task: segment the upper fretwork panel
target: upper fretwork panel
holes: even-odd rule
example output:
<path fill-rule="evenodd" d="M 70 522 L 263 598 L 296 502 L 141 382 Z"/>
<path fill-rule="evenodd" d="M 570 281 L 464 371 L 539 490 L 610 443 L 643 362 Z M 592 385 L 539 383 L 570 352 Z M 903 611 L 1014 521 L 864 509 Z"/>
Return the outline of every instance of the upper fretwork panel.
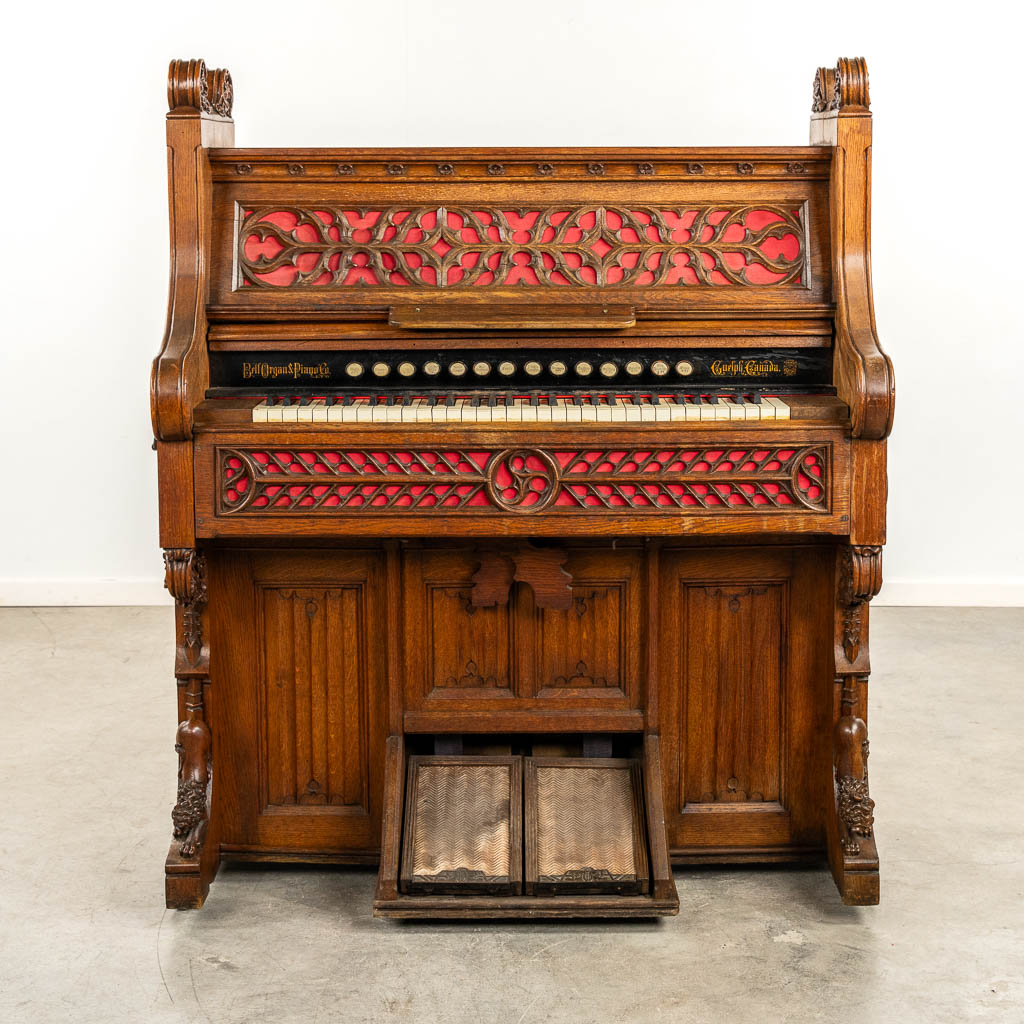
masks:
<path fill-rule="evenodd" d="M 213 275 L 210 302 L 214 313 L 275 311 L 345 317 L 384 314 L 393 304 L 630 304 L 640 317 L 697 311 L 820 310 L 830 303 L 827 193 L 831 151 L 817 146 L 788 149 L 696 150 L 211 150 L 214 191 Z"/>

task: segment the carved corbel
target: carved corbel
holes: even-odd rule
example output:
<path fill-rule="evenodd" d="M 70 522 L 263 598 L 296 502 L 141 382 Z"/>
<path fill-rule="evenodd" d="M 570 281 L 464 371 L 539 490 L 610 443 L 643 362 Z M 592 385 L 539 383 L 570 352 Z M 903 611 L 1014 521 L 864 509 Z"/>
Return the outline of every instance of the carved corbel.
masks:
<path fill-rule="evenodd" d="M 165 569 L 165 585 L 182 612 L 182 621 L 179 640 L 180 647 L 190 665 L 197 665 L 201 656 L 203 640 L 203 615 L 207 602 L 206 569 L 205 556 L 194 549 L 166 549 L 164 553 Z"/>
<path fill-rule="evenodd" d="M 881 561 L 882 547 L 878 546 L 846 545 L 843 549 L 841 555 L 838 599 L 842 615 L 842 649 L 847 661 L 851 664 L 855 663 L 860 653 L 864 628 L 865 607 L 879 591 L 882 583 Z"/>
<path fill-rule="evenodd" d="M 840 828 L 840 845 L 845 855 L 855 857 L 861 855 L 861 838 L 873 839 L 874 803 L 869 794 L 867 763 L 869 748 L 866 722 L 856 714 L 857 702 L 856 687 L 865 679 L 857 677 L 848 677 L 843 682 L 840 716 L 836 724 L 834 739 L 835 771 L 835 799 Z"/>
<path fill-rule="evenodd" d="M 206 718 L 204 703 L 204 687 L 208 682 L 208 653 L 204 643 L 204 630 L 207 602 L 206 561 L 201 552 L 189 548 L 165 550 L 165 585 L 176 601 L 177 645 L 176 674 L 180 685 L 184 685 L 184 716 L 177 729 L 175 746 L 178 756 L 177 801 L 172 811 L 173 837 L 181 842 L 177 854 L 184 859 L 196 859 L 200 854 L 208 825 L 212 784 L 212 737 Z"/>

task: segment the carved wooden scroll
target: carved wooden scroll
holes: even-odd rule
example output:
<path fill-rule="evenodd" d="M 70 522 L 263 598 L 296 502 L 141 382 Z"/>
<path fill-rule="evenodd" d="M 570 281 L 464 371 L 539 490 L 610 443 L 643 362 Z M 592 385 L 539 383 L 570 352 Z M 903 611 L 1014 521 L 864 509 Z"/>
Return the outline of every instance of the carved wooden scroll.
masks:
<path fill-rule="evenodd" d="M 232 112 L 233 90 L 230 73 L 225 69 L 207 69 L 205 61 L 198 59 L 188 60 L 171 60 L 168 74 L 168 105 L 170 112 L 186 108 L 205 114 L 230 117 Z"/>
<path fill-rule="evenodd" d="M 212 188 L 208 166 L 208 150 L 213 147 L 231 147 L 234 143 L 232 112 L 233 92 L 230 74 L 224 69 L 208 70 L 203 60 L 171 60 L 168 74 L 167 91 L 169 110 L 166 127 L 171 235 L 171 267 L 167 322 L 161 349 L 153 364 L 151 379 L 151 411 L 154 435 L 159 443 L 190 440 L 194 406 L 204 398 L 209 379 L 205 309 L 211 224 Z"/>
<path fill-rule="evenodd" d="M 184 688 L 183 719 L 178 726 L 175 747 L 178 754 L 177 800 L 172 815 L 174 839 L 180 842 L 177 853 L 180 858 L 198 862 L 208 826 L 212 783 L 212 736 L 206 719 L 204 703 L 204 687 L 208 682 L 208 649 L 205 643 L 204 631 L 207 597 L 205 557 L 199 551 L 188 549 L 165 549 L 165 585 L 176 601 L 177 644 L 175 673 L 180 687 Z"/>
<path fill-rule="evenodd" d="M 893 426 L 895 386 L 892 364 L 880 346 L 875 323 L 871 279 L 870 238 L 870 190 L 872 131 L 867 67 L 863 58 L 840 58 L 834 70 L 818 68 L 814 80 L 811 121 L 811 144 L 833 146 L 830 201 L 834 291 L 836 310 L 835 380 L 839 396 L 849 405 L 853 437 L 877 441 L 886 437 Z"/>

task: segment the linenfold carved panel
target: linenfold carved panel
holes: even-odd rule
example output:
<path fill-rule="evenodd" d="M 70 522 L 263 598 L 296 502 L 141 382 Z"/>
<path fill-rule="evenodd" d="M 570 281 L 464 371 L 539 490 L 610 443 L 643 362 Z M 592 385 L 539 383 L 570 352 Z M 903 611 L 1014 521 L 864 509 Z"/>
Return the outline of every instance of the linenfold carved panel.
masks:
<path fill-rule="evenodd" d="M 230 515 L 348 514 L 459 511 L 470 514 L 609 511 L 614 512 L 718 512 L 829 511 L 831 445 L 820 444 L 784 447 L 601 449 L 554 450 L 527 448 L 496 450 L 392 449 L 293 449 L 219 448 L 217 512 Z"/>
<path fill-rule="evenodd" d="M 801 207 L 762 205 L 682 207 L 555 206 L 542 208 L 416 206 L 372 207 L 295 206 L 239 207 L 236 243 L 238 287 L 291 288 L 359 286 L 428 288 L 533 286 L 552 287 L 638 287 L 701 285 L 800 285 L 805 283 L 805 216 Z"/>
<path fill-rule="evenodd" d="M 272 806 L 290 805 L 369 806 L 369 766 L 366 746 L 367 720 L 366 667 L 359 640 L 365 627 L 364 590 L 361 585 L 329 587 L 266 587 L 262 593 L 264 631 L 266 782 L 265 804 Z"/>

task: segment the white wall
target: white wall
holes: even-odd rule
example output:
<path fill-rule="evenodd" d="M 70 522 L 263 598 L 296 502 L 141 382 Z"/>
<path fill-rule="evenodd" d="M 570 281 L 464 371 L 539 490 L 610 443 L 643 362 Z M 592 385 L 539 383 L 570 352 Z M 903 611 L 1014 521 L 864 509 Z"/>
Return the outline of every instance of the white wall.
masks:
<path fill-rule="evenodd" d="M 238 145 L 607 145 L 800 144 L 806 141 L 813 70 L 842 56 L 867 56 L 875 114 L 874 269 L 879 334 L 897 366 L 898 400 L 890 463 L 890 525 L 883 601 L 932 603 L 1024 603 L 1024 550 L 1017 537 L 1024 501 L 1020 443 L 1024 398 L 1019 187 L 1021 171 L 1016 38 L 987 3 L 950 7 L 865 2 L 855 5 L 566 0 L 394 0 L 378 3 L 250 1 L 185 5 L 20 3 L 8 13 L 4 178 L 2 392 L 0 403 L 0 603 L 130 603 L 161 599 L 155 473 L 148 408 L 148 370 L 163 330 L 167 275 L 164 127 L 165 71 L 169 57 L 199 57 L 233 72 Z"/>

